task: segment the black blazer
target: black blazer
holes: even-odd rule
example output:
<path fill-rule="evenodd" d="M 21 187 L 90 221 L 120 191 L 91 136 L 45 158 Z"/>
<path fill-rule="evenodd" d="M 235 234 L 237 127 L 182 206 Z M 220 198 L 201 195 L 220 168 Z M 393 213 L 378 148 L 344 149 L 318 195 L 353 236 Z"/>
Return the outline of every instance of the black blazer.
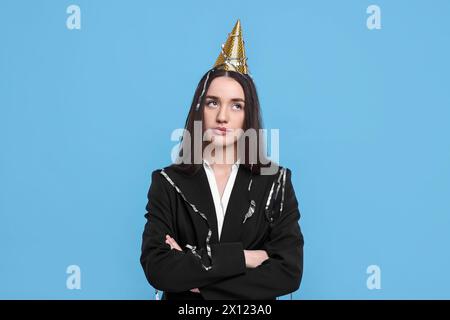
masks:
<path fill-rule="evenodd" d="M 206 174 L 203 167 L 193 176 L 188 176 L 175 170 L 172 166 L 152 172 L 152 180 L 148 193 L 147 212 L 142 244 L 141 263 L 149 283 L 156 289 L 164 291 L 163 299 L 272 299 L 293 292 L 299 288 L 303 270 L 303 237 L 298 222 L 300 214 L 296 197 L 291 181 L 291 170 L 280 167 L 275 175 L 251 175 L 250 170 L 240 164 L 226 212 L 220 242 L 218 240 L 217 223 L 214 204 Z M 266 250 L 269 258 L 257 268 L 250 269 L 245 267 L 244 249 L 253 250 L 259 249 Z M 169 245 L 165 244 L 166 233 L 172 236 L 184 251 L 171 250 Z M 254 213 L 243 223 L 245 214 L 249 211 L 252 198 L 255 204 Z M 284 183 L 281 188 L 277 188 L 279 180 L 283 181 L 282 170 L 285 170 Z M 199 288 L 201 294 L 189 292 L 193 288 Z M 248 191 L 249 182 L 252 177 L 251 192 Z"/>

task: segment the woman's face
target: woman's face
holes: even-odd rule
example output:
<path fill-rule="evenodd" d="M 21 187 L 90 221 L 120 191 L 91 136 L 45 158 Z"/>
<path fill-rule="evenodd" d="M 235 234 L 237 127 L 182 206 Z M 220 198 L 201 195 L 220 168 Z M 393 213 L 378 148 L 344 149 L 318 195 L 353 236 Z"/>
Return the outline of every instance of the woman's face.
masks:
<path fill-rule="evenodd" d="M 206 94 L 204 112 L 204 127 L 206 139 L 212 142 L 215 146 L 224 147 L 234 144 L 242 134 L 242 130 L 244 125 L 244 119 L 245 97 L 243 89 L 237 81 L 230 77 L 221 76 L 213 79 Z"/>

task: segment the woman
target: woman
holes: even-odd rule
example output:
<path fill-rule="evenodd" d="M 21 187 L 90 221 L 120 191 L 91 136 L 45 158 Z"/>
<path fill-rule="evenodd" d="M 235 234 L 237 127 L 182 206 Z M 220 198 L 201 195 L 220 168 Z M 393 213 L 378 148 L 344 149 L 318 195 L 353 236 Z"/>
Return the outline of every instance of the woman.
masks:
<path fill-rule="evenodd" d="M 255 86 L 248 72 L 241 29 L 239 20 L 225 43 L 213 68 L 204 75 L 198 85 L 187 119 L 178 159 L 175 163 L 161 170 L 153 171 L 147 206 L 146 223 L 143 235 L 141 263 L 148 281 L 155 289 L 164 291 L 163 298 L 168 300 L 187 299 L 273 299 L 299 289 L 303 268 L 303 238 L 298 222 L 300 215 L 296 198 L 291 181 L 291 171 L 278 165 L 264 157 L 261 137 L 252 133 L 261 129 L 261 119 L 258 99 Z"/>

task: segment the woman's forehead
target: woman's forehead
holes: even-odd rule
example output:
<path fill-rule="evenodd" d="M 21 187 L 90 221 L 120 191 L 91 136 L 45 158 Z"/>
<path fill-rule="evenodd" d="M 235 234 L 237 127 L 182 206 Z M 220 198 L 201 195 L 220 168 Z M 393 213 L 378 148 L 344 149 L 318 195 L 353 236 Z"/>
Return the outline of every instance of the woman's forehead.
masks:
<path fill-rule="evenodd" d="M 208 89 L 207 95 L 230 99 L 237 98 L 244 98 L 244 92 L 242 87 L 239 82 L 237 82 L 234 78 L 221 76 L 213 79 Z"/>

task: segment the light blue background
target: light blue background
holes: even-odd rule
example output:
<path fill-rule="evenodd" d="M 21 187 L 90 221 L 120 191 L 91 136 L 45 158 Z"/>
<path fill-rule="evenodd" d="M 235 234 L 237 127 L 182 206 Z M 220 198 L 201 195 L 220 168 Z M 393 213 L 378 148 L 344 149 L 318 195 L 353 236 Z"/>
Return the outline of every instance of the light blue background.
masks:
<path fill-rule="evenodd" d="M 450 127 L 450 40 L 450 1 L 194 1 L 0 1 L 0 298 L 101 299 L 148 299 L 154 297 L 138 261 L 151 171 L 170 164 L 170 152 L 175 143 L 169 139 L 173 129 L 182 127 L 196 86 L 202 74 L 211 67 L 237 18 L 241 18 L 250 68 L 260 94 L 265 128 L 280 128 L 281 164 L 290 168 L 302 215 L 301 224 L 305 239 L 304 280 L 294 299 L 335 299 L 450 298 Z M 66 289 L 66 267 L 74 263 L 82 268 L 81 290 Z M 81 7 L 81 30 L 66 29 L 67 7 L 72 3 Z M 366 8 L 372 4 L 380 5 L 382 30 L 368 30 Z M 368 290 L 366 268 L 373 263 L 381 268 L 381 290 Z"/>

